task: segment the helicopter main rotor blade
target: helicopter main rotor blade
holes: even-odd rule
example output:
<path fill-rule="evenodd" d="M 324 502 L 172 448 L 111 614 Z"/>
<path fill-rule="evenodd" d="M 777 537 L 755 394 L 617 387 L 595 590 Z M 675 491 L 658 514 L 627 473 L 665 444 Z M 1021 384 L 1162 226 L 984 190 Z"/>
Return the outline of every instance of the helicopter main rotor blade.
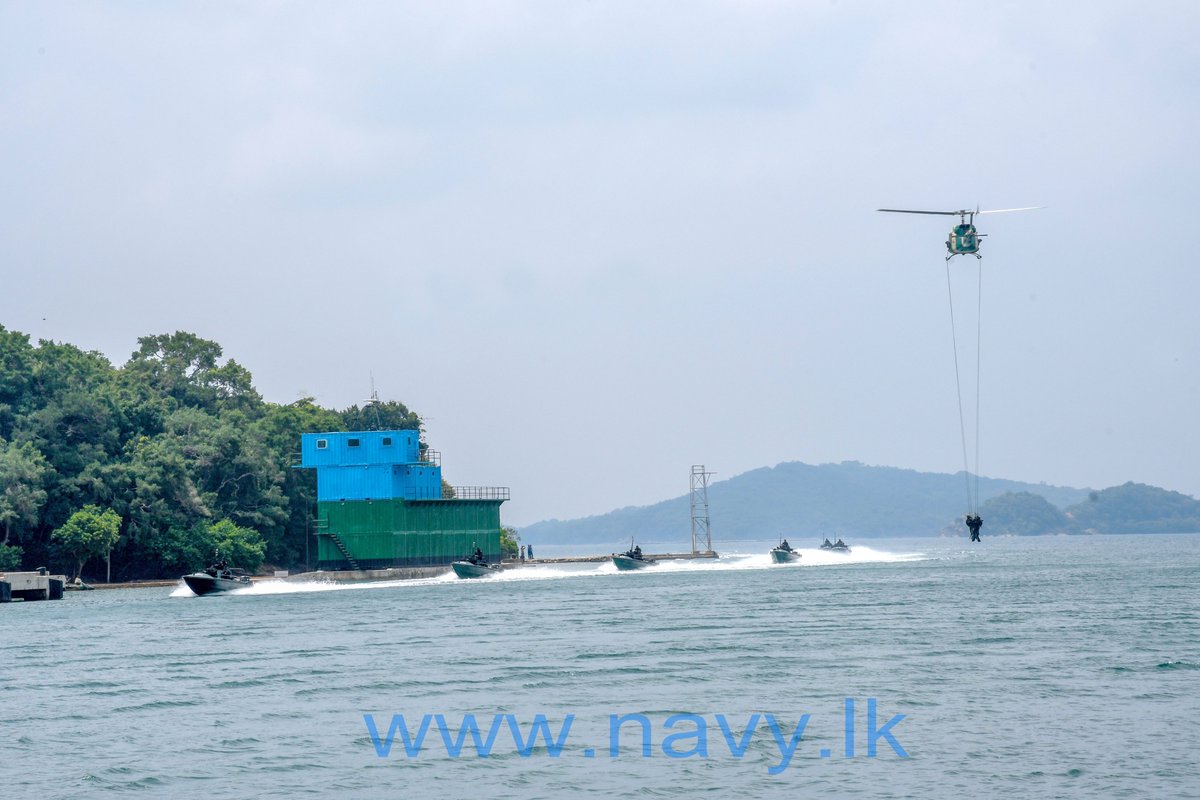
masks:
<path fill-rule="evenodd" d="M 964 211 L 938 211 L 916 210 L 894 209 L 883 208 L 876 210 L 880 212 L 902 213 L 936 215 L 946 215 L 955 216 L 972 213 L 974 213 L 968 210 Z"/>
<path fill-rule="evenodd" d="M 1002 213 L 1019 211 L 1043 209 L 1047 207 L 1041 206 L 1036 207 L 1029 207 L 1015 208 L 979 211 L 975 212 L 979 214 Z"/>

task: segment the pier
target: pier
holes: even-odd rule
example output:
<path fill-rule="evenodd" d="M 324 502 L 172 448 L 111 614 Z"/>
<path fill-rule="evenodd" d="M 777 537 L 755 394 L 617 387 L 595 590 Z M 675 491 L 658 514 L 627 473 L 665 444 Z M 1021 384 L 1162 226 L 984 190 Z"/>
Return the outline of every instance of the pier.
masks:
<path fill-rule="evenodd" d="M 62 599 L 67 578 L 63 575 L 49 575 L 44 568 L 33 572 L 16 572 L 0 573 L 0 603 L 6 603 L 16 599 L 27 601 L 50 600 Z"/>

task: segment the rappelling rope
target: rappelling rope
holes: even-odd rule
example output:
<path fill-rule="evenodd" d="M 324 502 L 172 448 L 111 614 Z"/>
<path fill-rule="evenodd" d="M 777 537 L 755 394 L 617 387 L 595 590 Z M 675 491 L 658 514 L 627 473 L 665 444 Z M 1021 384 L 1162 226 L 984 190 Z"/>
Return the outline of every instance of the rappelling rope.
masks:
<path fill-rule="evenodd" d="M 946 260 L 946 274 L 954 357 L 957 396 L 964 467 L 964 476 L 966 487 L 968 510 L 971 514 L 977 513 L 975 498 L 977 497 L 977 482 L 975 492 L 972 491 L 971 473 L 968 455 L 965 421 L 962 399 L 960 370 L 957 352 L 957 337 L 950 271 L 950 262 Z M 976 464 L 978 464 L 978 389 L 976 395 L 977 402 L 976 413 Z M 978 383 L 978 352 L 977 354 L 977 385 Z M 981 279 L 980 281 L 980 305 L 981 303 Z M 977 335 L 977 351 L 979 345 Z"/>
<path fill-rule="evenodd" d="M 979 496 L 979 474 L 980 426 L 981 370 L 982 273 L 982 260 L 976 259 L 977 271 L 977 333 L 976 374 L 975 455 L 973 513 L 978 514 Z"/>

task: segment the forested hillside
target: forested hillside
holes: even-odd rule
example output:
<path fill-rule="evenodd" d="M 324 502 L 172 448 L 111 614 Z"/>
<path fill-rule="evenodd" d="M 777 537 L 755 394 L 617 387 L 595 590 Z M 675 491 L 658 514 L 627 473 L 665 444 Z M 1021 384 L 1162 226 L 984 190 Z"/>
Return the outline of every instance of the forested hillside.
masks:
<path fill-rule="evenodd" d="M 99 519 L 109 509 L 119 518 L 119 534 L 111 549 L 112 580 L 178 575 L 201 566 L 219 544 L 234 559 L 293 568 L 304 562 L 306 533 L 316 495 L 313 471 L 296 469 L 301 432 L 371 428 L 421 429 L 421 419 L 399 402 L 370 404 L 369 414 L 357 406 L 340 411 L 320 407 L 309 398 L 285 405 L 265 402 L 253 386 L 251 373 L 232 359 L 224 360 L 221 345 L 185 332 L 143 337 L 127 362 L 117 368 L 101 354 L 54 342 L 31 343 L 27 335 L 0 327 L 0 569 L 43 566 L 72 573 L 82 555 L 85 574 L 104 575 Z M 238 563 L 252 569 L 259 563 Z"/>
<path fill-rule="evenodd" d="M 1151 486 L 1130 482 L 1122 485 L 1088 493 L 1087 498 L 1062 510 L 1050 506 L 1044 499 L 1028 493 L 1010 493 L 993 498 L 983 505 L 981 513 L 993 533 L 1021 535 L 1032 535 L 1062 533 L 1075 534 L 1099 533 L 1103 534 L 1180 533 L 1200 532 L 1200 502 L 1183 494 Z"/>
<path fill-rule="evenodd" d="M 760 468 L 709 486 L 710 515 L 714 542 L 751 539 L 767 540 L 786 535 L 793 544 L 829 537 L 843 538 L 966 535 L 963 476 L 866 465 L 855 462 L 813 465 L 787 461 L 772 468 Z M 1098 491 L 981 477 L 978 482 L 985 535 L 1174 533 L 1200 532 L 1200 502 L 1183 494 L 1132 482 Z M 690 498 L 684 495 L 649 506 L 621 508 L 606 514 L 574 520 L 540 522 L 520 530 L 526 542 L 594 542 L 613 547 L 630 539 L 690 545 Z"/>
<path fill-rule="evenodd" d="M 787 461 L 774 467 L 759 468 L 712 484 L 709 489 L 710 510 L 714 540 L 768 539 L 783 535 L 802 540 L 835 537 L 934 536 L 957 520 L 960 528 L 964 512 L 964 480 L 962 474 L 929 473 L 850 462 L 815 465 Z M 650 506 L 622 508 L 604 515 L 565 521 L 551 520 L 523 528 L 521 534 L 526 541 L 563 541 L 619 543 L 631 536 L 646 540 L 691 542 L 689 498 L 685 495 Z M 979 478 L 979 495 L 985 499 L 1009 492 L 1033 492 L 1057 506 L 1067 506 L 1087 498 L 1088 490 L 986 478 Z"/>

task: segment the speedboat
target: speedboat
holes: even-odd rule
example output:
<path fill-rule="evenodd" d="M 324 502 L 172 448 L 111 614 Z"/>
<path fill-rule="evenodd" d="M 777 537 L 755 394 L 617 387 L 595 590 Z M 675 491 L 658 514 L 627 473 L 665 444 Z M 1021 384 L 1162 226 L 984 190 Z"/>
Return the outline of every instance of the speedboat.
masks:
<path fill-rule="evenodd" d="M 820 547 L 821 550 L 841 552 L 850 552 L 850 547 L 847 545 L 839 538 L 835 543 L 831 543 L 826 538 Z"/>
<path fill-rule="evenodd" d="M 612 557 L 613 562 L 617 569 L 623 571 L 642 569 L 656 563 L 654 560 L 645 558 L 640 547 L 641 546 L 633 546 L 622 554 L 613 554 Z"/>
<path fill-rule="evenodd" d="M 786 563 L 798 560 L 801 556 L 799 552 L 793 549 L 787 541 L 783 540 L 780 545 L 770 551 L 771 557 L 774 563 Z"/>
<path fill-rule="evenodd" d="M 198 596 L 229 591 L 249 587 L 252 579 L 243 570 L 229 568 L 225 561 L 221 560 L 215 563 L 202 572 L 198 572 L 183 576 L 184 581 L 192 592 Z"/>
<path fill-rule="evenodd" d="M 498 573 L 501 569 L 499 565 L 488 564 L 480 548 L 476 548 L 473 554 L 466 559 L 452 562 L 451 566 L 458 577 L 463 578 L 478 578 Z"/>

